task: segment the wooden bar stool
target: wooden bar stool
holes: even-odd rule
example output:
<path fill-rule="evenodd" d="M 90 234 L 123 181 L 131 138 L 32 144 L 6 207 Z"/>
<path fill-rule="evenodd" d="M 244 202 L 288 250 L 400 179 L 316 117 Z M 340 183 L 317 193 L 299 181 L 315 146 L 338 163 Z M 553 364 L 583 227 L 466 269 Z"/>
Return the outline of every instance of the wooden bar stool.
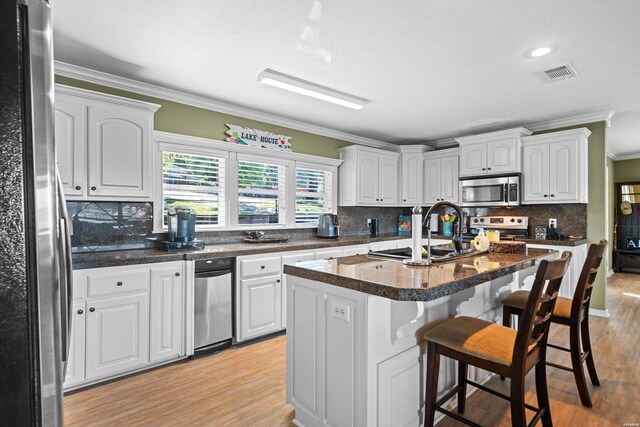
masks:
<path fill-rule="evenodd" d="M 552 323 L 569 326 L 570 348 L 561 347 L 547 342 L 547 346 L 564 351 L 570 352 L 571 356 L 572 368 L 549 362 L 546 365 L 573 372 L 582 404 L 587 407 L 593 407 L 587 387 L 582 363 L 586 362 L 592 384 L 596 386 L 600 385 L 594 362 L 590 340 L 588 318 L 590 301 L 593 285 L 607 245 L 607 240 L 602 240 L 597 244 L 591 244 L 577 284 L 573 299 L 558 297 L 551 319 Z M 528 299 L 529 291 L 516 291 L 503 300 L 503 326 L 511 327 L 511 314 L 521 315 Z"/>
<path fill-rule="evenodd" d="M 427 379 L 425 405 L 425 426 L 430 427 L 434 424 L 435 411 L 441 412 L 459 421 L 472 426 L 480 426 L 440 406 L 457 393 L 458 413 L 463 414 L 465 410 L 466 388 L 467 384 L 511 401 L 512 425 L 520 427 L 527 425 L 525 407 L 536 412 L 529 425 L 535 425 L 540 418 L 545 427 L 552 426 L 546 379 L 545 353 L 551 314 L 555 305 L 560 284 L 569 264 L 572 255 L 565 251 L 560 259 L 541 262 L 536 274 L 534 283 L 523 313 L 518 332 L 507 327 L 471 317 L 458 317 L 446 321 L 428 331 L 425 335 L 427 342 Z M 511 378 L 510 397 L 467 379 L 467 365 L 471 365 Z M 437 400 L 439 361 L 441 355 L 458 360 L 458 385 Z M 525 375 L 535 367 L 535 371 L 538 408 L 525 403 Z"/>

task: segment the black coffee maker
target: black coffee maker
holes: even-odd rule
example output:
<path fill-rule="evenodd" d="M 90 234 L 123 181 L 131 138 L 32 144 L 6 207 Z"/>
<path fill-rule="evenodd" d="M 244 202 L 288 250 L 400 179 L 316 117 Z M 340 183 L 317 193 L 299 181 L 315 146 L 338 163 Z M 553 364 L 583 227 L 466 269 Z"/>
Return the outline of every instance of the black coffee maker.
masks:
<path fill-rule="evenodd" d="M 196 215 L 191 208 L 185 207 L 177 206 L 168 208 L 168 238 L 169 242 L 189 242 L 194 240 L 195 234 Z"/>

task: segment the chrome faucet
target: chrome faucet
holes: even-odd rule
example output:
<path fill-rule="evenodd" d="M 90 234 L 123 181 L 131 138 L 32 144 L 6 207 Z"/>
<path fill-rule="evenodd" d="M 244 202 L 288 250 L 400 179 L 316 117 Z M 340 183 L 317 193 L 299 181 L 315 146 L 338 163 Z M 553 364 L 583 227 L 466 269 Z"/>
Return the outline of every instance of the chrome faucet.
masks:
<path fill-rule="evenodd" d="M 427 228 L 428 232 L 428 259 L 431 259 L 431 231 L 430 227 L 431 213 L 435 210 L 443 206 L 448 206 L 454 209 L 457 214 L 457 223 L 458 227 L 456 235 L 452 239 L 456 252 L 461 253 L 463 249 L 462 246 L 462 234 L 463 214 L 460 207 L 453 203 L 448 201 L 440 201 L 433 205 L 427 212 L 424 218 L 422 226 Z"/>

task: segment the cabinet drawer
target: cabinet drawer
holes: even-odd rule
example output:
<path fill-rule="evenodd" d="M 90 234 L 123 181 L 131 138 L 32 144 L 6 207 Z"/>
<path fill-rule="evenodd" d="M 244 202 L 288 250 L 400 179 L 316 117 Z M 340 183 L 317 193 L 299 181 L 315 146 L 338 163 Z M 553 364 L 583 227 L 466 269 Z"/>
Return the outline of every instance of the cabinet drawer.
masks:
<path fill-rule="evenodd" d="M 271 258 L 266 258 L 243 260 L 240 261 L 240 271 L 242 277 L 246 277 L 270 274 L 276 274 L 280 273 L 281 266 L 280 257 L 269 257 Z"/>
<path fill-rule="evenodd" d="M 150 274 L 148 269 L 143 269 L 124 273 L 99 273 L 87 275 L 87 297 L 95 297 L 115 295 L 134 292 L 135 291 L 144 291 L 148 292 L 150 279 Z"/>
<path fill-rule="evenodd" d="M 369 246 L 367 245 L 359 245 L 361 246 L 356 246 L 346 247 L 344 250 L 344 256 L 362 255 L 366 255 L 367 254 L 369 250 Z"/>
<path fill-rule="evenodd" d="M 294 265 L 298 262 L 314 260 L 315 258 L 315 252 L 305 252 L 307 253 L 302 253 L 290 255 L 282 256 L 282 266 L 287 265 Z"/>

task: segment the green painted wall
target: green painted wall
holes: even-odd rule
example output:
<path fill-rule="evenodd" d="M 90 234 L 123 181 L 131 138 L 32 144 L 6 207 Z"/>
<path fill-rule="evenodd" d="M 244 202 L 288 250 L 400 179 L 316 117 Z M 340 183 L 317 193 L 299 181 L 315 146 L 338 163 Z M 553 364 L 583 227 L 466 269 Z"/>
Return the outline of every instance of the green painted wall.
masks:
<path fill-rule="evenodd" d="M 156 130 L 223 141 L 227 138 L 225 123 L 249 127 L 291 136 L 292 149 L 294 152 L 332 158 L 339 158 L 338 148 L 352 144 L 348 142 L 253 120 L 162 99 L 69 78 L 61 76 L 55 76 L 55 82 L 66 85 L 163 105 L 155 114 L 155 125 Z"/>
<path fill-rule="evenodd" d="M 615 182 L 640 182 L 640 159 L 633 159 L 629 160 L 625 160 L 615 161 Z"/>
<path fill-rule="evenodd" d="M 536 134 L 553 132 L 584 127 L 588 128 L 592 133 L 589 137 L 588 160 L 589 177 L 588 181 L 589 195 L 589 202 L 587 206 L 587 237 L 590 243 L 609 238 L 609 231 L 606 226 L 605 218 L 607 191 L 606 184 L 606 167 L 607 159 L 605 147 L 606 142 L 605 121 L 543 131 Z M 597 276 L 592 295 L 591 307 L 595 309 L 606 310 L 606 279 L 605 263 L 602 263 Z"/>

